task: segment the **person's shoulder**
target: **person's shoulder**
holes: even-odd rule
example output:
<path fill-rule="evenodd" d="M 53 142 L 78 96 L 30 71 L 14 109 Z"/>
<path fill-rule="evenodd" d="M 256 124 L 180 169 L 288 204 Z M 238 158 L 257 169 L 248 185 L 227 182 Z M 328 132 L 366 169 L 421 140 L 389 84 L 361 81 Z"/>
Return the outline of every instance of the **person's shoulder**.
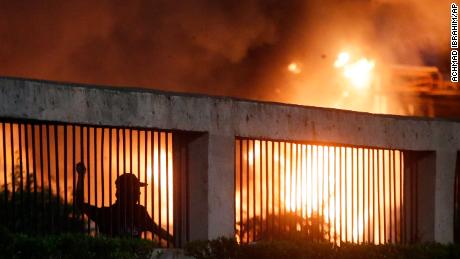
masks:
<path fill-rule="evenodd" d="M 149 215 L 147 210 L 145 206 L 138 204 L 136 204 L 136 208 L 135 206 L 137 213 L 139 213 L 140 215 L 144 214 Z"/>
<path fill-rule="evenodd" d="M 135 208 L 138 210 L 143 211 L 147 211 L 146 207 L 142 205 L 138 204 L 137 203 Z"/>
<path fill-rule="evenodd" d="M 97 208 L 98 212 L 103 215 L 104 215 L 104 216 L 109 214 L 112 213 L 112 212 L 114 208 L 114 206 L 113 205 L 106 207 L 107 206 Z"/>

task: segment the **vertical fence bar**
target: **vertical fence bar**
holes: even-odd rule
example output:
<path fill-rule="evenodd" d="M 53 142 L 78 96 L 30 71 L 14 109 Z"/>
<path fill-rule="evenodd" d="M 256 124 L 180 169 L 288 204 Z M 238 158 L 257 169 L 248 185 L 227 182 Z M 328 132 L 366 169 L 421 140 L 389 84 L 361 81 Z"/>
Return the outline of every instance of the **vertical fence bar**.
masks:
<path fill-rule="evenodd" d="M 59 158 L 58 137 L 58 127 L 59 126 L 55 125 L 53 126 L 54 132 L 54 153 L 55 163 L 55 167 L 56 195 L 56 200 L 55 198 L 56 204 L 56 222 L 57 230 L 59 231 L 61 227 L 60 212 L 60 187 L 59 166 Z"/>
<path fill-rule="evenodd" d="M 37 233 L 39 232 L 38 225 L 39 223 L 37 214 L 38 210 L 37 205 L 38 201 L 37 192 L 38 185 L 37 187 L 37 172 L 36 151 L 36 145 L 35 134 L 36 134 L 35 130 L 35 126 L 33 123 L 31 129 L 32 130 L 31 134 L 32 146 L 32 163 L 33 163 L 32 167 L 33 173 L 33 177 L 34 193 L 33 206 L 32 208 L 34 212 L 34 232 Z M 6 164 L 6 158 L 4 161 L 5 161 Z M 7 183 L 6 180 L 5 183 Z"/>
<path fill-rule="evenodd" d="M 361 160 L 361 194 L 360 192 L 361 198 L 361 222 L 360 226 L 361 238 L 361 243 L 363 243 L 367 242 L 367 237 L 368 239 L 366 228 L 367 230 L 366 221 L 366 188 L 367 179 L 366 174 L 366 150 L 362 148 L 360 148 L 361 152 L 360 156 Z"/>
<path fill-rule="evenodd" d="M 71 169 L 72 175 L 72 220 L 75 221 L 76 215 L 76 179 L 75 175 L 76 161 L 76 132 L 75 125 L 71 125 L 72 139 L 72 171 Z"/>
<path fill-rule="evenodd" d="M 303 216 L 302 211 L 303 213 L 302 194 L 302 174 L 300 166 L 300 144 L 295 144 L 295 148 L 296 156 L 295 160 L 296 164 L 295 171 L 296 172 L 295 179 L 295 199 L 296 219 L 297 219 L 294 228 L 295 231 L 300 231 L 302 230 L 303 220 Z"/>
<path fill-rule="evenodd" d="M 246 194 L 246 226 L 245 230 L 246 238 L 246 242 L 249 243 L 250 241 L 249 236 L 250 232 L 249 223 L 250 218 L 249 211 L 250 211 L 249 206 L 249 161 L 249 141 L 247 140 L 245 140 L 246 148 L 246 173 L 246 184 L 245 188 Z"/>
<path fill-rule="evenodd" d="M 410 157 L 410 179 L 411 179 L 410 183 L 411 187 L 410 188 L 411 207 L 411 221 L 410 219 L 411 225 L 411 234 L 410 241 L 412 244 L 415 240 L 415 235 L 414 231 L 415 227 L 415 218 L 414 213 L 415 215 L 415 208 L 414 210 L 415 204 L 415 197 L 414 193 L 415 193 L 414 173 L 413 168 L 414 170 L 414 164 L 413 155 L 411 152 Z"/>
<path fill-rule="evenodd" d="M 11 209 L 12 213 L 13 231 L 15 230 L 16 226 L 15 222 L 16 214 L 15 208 L 16 204 L 16 200 L 15 195 L 16 197 L 16 185 L 15 187 L 16 181 L 15 173 L 14 152 L 14 124 L 10 123 L 10 142 L 11 158 L 12 186 L 12 194 L 11 203 L 12 208 Z"/>
<path fill-rule="evenodd" d="M 51 172 L 51 163 L 50 159 L 51 155 L 50 146 L 50 133 L 49 124 L 46 124 L 46 147 L 47 153 L 46 151 L 47 159 L 48 188 L 48 202 L 49 208 L 50 222 L 51 232 L 54 233 L 55 226 L 54 222 L 52 194 Z"/>
<path fill-rule="evenodd" d="M 331 215 L 333 215 L 333 230 L 334 228 L 333 238 L 334 244 L 337 244 L 337 216 L 337 207 L 338 209 L 337 202 L 337 197 L 338 199 L 337 190 L 337 159 L 336 146 L 332 146 L 329 148 L 332 148 L 330 153 L 332 153 L 332 157 L 330 154 L 330 159 L 334 159 L 332 160 L 333 166 L 333 175 L 332 180 L 333 178 L 333 184 L 332 184 L 334 201 L 333 206 L 334 210 L 329 210 L 332 212 L 330 213 L 335 212 Z"/>
<path fill-rule="evenodd" d="M 161 134 L 163 133 L 158 132 L 157 136 L 158 136 L 158 180 L 158 204 L 159 204 L 158 208 L 159 214 L 158 212 L 159 218 L 159 222 L 158 224 L 160 228 L 162 228 L 162 224 L 161 209 L 161 200 L 162 196 L 161 189 L 161 171 L 162 173 L 161 166 L 161 157 L 162 147 Z M 160 235 L 158 235 L 159 240 L 160 244 L 162 239 Z"/>
<path fill-rule="evenodd" d="M 339 154 L 339 191 L 340 195 L 339 206 L 339 213 L 340 231 L 339 229 L 340 236 L 339 241 L 339 245 L 341 245 L 343 239 L 342 226 L 344 225 L 342 219 L 342 206 L 343 196 L 344 196 L 342 192 L 342 152 L 342 148 L 340 147 L 338 148 Z"/>
<path fill-rule="evenodd" d="M 375 181 L 374 188 L 375 188 L 374 192 L 375 198 L 374 197 L 375 202 L 374 204 L 375 208 L 375 212 L 376 218 L 375 227 L 374 227 L 377 233 L 375 236 L 377 237 L 378 242 L 376 242 L 376 244 L 380 244 L 381 236 L 380 225 L 381 227 L 380 220 L 380 189 L 379 185 L 380 181 L 379 168 L 379 152 L 377 149 L 373 149 L 373 156 L 375 161 L 374 161 L 373 165 Z"/>
<path fill-rule="evenodd" d="M 33 227 L 30 225 L 35 225 L 33 221 L 34 221 L 34 211 L 32 207 L 31 206 L 31 189 L 30 168 L 29 151 L 30 153 L 29 146 L 29 131 L 28 129 L 30 125 L 28 124 L 24 124 L 25 147 L 26 163 L 26 194 L 26 212 L 25 212 L 29 219 L 27 223 L 28 227 L 31 230 Z"/>
<path fill-rule="evenodd" d="M 166 172 L 166 217 L 166 223 L 167 233 L 169 233 L 169 165 L 169 133 L 166 132 L 165 135 L 166 138 L 165 141 L 166 148 L 165 146 L 166 158 L 166 166 L 165 164 Z M 167 241 L 167 247 L 171 246 L 170 245 L 170 242 L 168 238 Z"/>
<path fill-rule="evenodd" d="M 16 215 L 16 189 L 16 185 L 15 187 L 16 181 L 15 171 L 14 152 L 14 124 L 10 124 L 10 135 L 11 141 L 10 139 L 11 158 L 12 186 L 12 199 L 11 197 L 12 208 L 13 232 L 16 228 L 16 221 L 15 223 Z"/>
<path fill-rule="evenodd" d="M 113 160 L 113 152 L 112 148 L 113 142 L 113 130 L 112 128 L 108 128 L 109 136 L 109 150 L 108 154 L 109 158 L 109 169 L 108 167 L 109 175 L 109 204 L 112 205 L 112 185 L 113 181 L 112 170 L 113 164 L 112 166 Z M 111 206 L 110 209 L 109 223 L 110 225 L 109 235 L 112 236 L 113 234 L 113 214 L 115 213 L 113 210 L 113 206 Z"/>
<path fill-rule="evenodd" d="M 414 192 L 415 214 L 415 220 L 414 241 L 415 242 L 419 241 L 418 232 L 418 188 L 419 190 L 418 181 L 418 163 L 417 163 L 414 158 L 413 164 L 414 162 L 413 174 L 414 172 L 414 182 L 415 188 Z"/>
<path fill-rule="evenodd" d="M 67 218 L 68 212 L 68 196 L 67 192 L 68 188 L 68 174 L 67 169 L 68 171 L 68 165 L 67 161 L 68 157 L 67 158 L 68 153 L 67 148 L 68 150 L 67 143 L 67 137 L 68 139 L 67 132 L 67 125 L 63 125 L 63 146 L 64 144 L 63 152 L 64 158 L 63 162 L 64 178 L 64 205 L 63 216 Z M 68 221 L 66 220 L 65 219 L 63 227 L 65 231 L 67 230 L 68 226 Z"/>
<path fill-rule="evenodd" d="M 408 239 L 408 243 L 412 243 L 413 242 L 412 233 L 413 235 L 412 230 L 414 229 L 413 224 L 414 224 L 413 215 L 413 202 L 412 195 L 414 191 L 413 185 L 412 168 L 413 168 L 412 153 L 408 151 L 407 155 L 408 161 L 407 171 L 408 169 L 408 176 L 407 178 L 408 180 L 406 184 L 408 185 L 409 189 L 407 200 L 408 205 L 407 208 L 407 215 L 409 222 L 408 227 L 407 225 L 408 231 L 407 229 Z"/>
<path fill-rule="evenodd" d="M 370 182 L 371 184 L 370 176 L 371 178 L 370 167 L 370 161 L 371 163 L 370 154 L 370 149 L 367 149 L 367 168 L 366 166 L 367 172 L 367 196 L 367 217 L 368 221 L 367 230 L 367 238 L 366 242 L 371 243 L 371 223 L 370 219 L 371 215 L 370 211 L 371 205 L 370 201 L 371 193 Z"/>
<path fill-rule="evenodd" d="M 88 165 L 87 168 L 87 200 L 89 205 L 91 202 L 91 197 L 90 193 L 91 187 L 90 182 L 91 174 L 90 157 L 90 128 L 88 127 L 86 127 L 86 164 Z M 88 217 L 86 217 L 88 222 L 87 221 L 88 230 L 87 228 L 87 233 L 90 234 L 91 232 L 91 228 L 90 221 Z"/>
<path fill-rule="evenodd" d="M 398 243 L 399 238 L 398 231 L 397 232 L 399 221 L 398 223 L 397 216 L 397 208 L 396 201 L 397 197 L 396 196 L 397 192 L 396 187 L 397 189 L 396 172 L 396 154 L 394 150 L 392 150 L 393 157 L 392 161 L 393 159 L 393 213 L 394 223 L 393 229 L 395 238 L 393 242 Z"/>
<path fill-rule="evenodd" d="M 256 214 L 256 193 L 255 195 L 256 189 L 256 170 L 255 151 L 255 140 L 254 140 L 250 143 L 252 143 L 252 188 L 252 202 L 253 216 L 252 220 L 253 224 L 253 234 L 251 242 L 256 240 L 256 229 L 257 225 Z"/>
<path fill-rule="evenodd" d="M 154 164 L 155 158 L 155 133 L 154 131 L 150 131 L 150 161 L 151 175 L 152 173 L 150 180 L 151 185 L 150 190 L 151 203 L 150 204 L 150 209 L 152 212 L 152 220 L 155 221 L 155 162 Z M 155 239 L 155 233 L 152 233 L 152 239 Z M 158 144 L 157 145 L 157 151 L 159 152 L 160 148 Z"/>
<path fill-rule="evenodd" d="M 127 129 L 129 137 L 129 162 L 130 166 L 129 173 L 136 175 L 135 174 L 133 168 L 133 131 L 135 131 L 131 129 Z M 131 224 L 131 237 L 134 237 L 134 210 L 135 206 L 131 206 L 131 215 L 132 215 L 130 219 L 131 219 L 130 226 Z M 132 192 L 132 188 L 131 186 L 127 187 L 131 189 Z"/>
<path fill-rule="evenodd" d="M 141 178 L 140 163 L 140 130 L 137 130 L 137 166 L 136 171 L 133 170 L 135 169 L 131 169 L 132 172 L 136 172 L 137 176 L 140 182 Z M 133 217 L 135 214 L 135 205 L 133 208 Z M 140 194 L 138 199 L 137 204 L 140 204 Z M 131 151 L 131 155 L 133 152 L 134 151 Z M 133 224 L 134 226 L 134 223 Z"/>
<path fill-rule="evenodd" d="M 148 184 L 148 161 L 147 163 L 148 157 L 148 135 L 146 130 L 143 131 L 144 135 L 144 181 Z M 147 197 L 148 189 L 148 185 L 145 188 L 144 193 L 144 197 L 145 207 L 147 210 L 148 206 L 148 195 Z M 177 188 L 176 190 L 180 191 L 181 186 L 180 185 L 175 188 Z M 147 233 L 145 233 L 143 238 L 147 238 Z M 140 154 L 139 152 L 139 156 L 140 158 Z M 152 210 L 151 210 L 152 212 L 154 211 Z M 153 212 L 152 215 L 153 216 Z M 153 221 L 153 217 L 152 218 Z"/>
<path fill-rule="evenodd" d="M 275 144 L 274 141 L 271 141 L 271 180 L 272 178 L 271 185 L 271 200 L 272 204 L 271 215 L 271 234 L 274 235 L 275 233 L 275 179 L 275 163 L 274 148 Z"/>
<path fill-rule="evenodd" d="M 342 153 L 343 150 L 343 155 L 341 154 L 341 158 L 342 156 L 344 157 L 343 161 L 344 165 L 343 169 L 344 180 L 343 178 L 344 184 L 344 200 L 343 198 L 345 208 L 344 209 L 344 232 L 345 236 L 344 241 L 346 242 L 350 241 L 348 239 L 348 230 L 345 225 L 348 225 L 348 211 L 345 209 L 348 208 L 348 198 L 349 200 L 348 193 L 348 186 L 347 182 L 348 172 L 348 155 L 347 148 L 341 148 L 341 153 Z"/>
<path fill-rule="evenodd" d="M 101 156 L 101 180 L 101 201 L 102 199 L 101 206 L 104 207 L 105 207 L 105 184 L 104 177 L 105 173 L 104 168 L 105 158 L 104 158 L 105 138 L 105 128 L 101 128 L 101 148 L 100 152 Z M 111 224 L 111 212 L 108 218 L 109 222 L 110 226 Z M 111 205 L 110 203 L 109 206 Z"/>
<path fill-rule="evenodd" d="M 185 187 L 186 185 L 185 192 L 185 204 L 186 202 L 185 210 L 186 234 L 186 242 L 190 241 L 190 204 L 189 200 L 190 190 L 190 180 L 189 176 L 190 176 L 188 168 L 189 162 L 189 150 L 187 146 L 185 146 L 185 155 L 184 153 L 185 159 L 186 170 L 185 173 Z"/>
<path fill-rule="evenodd" d="M 324 147 L 320 146 L 318 151 L 317 154 L 318 160 L 317 164 L 319 169 L 320 165 L 322 167 L 317 172 L 320 190 L 318 196 L 318 204 L 320 213 L 319 215 L 320 233 L 321 237 L 324 237 L 325 229 L 324 222 L 325 224 L 324 217 L 324 171 L 325 173 L 324 164 Z"/>
<path fill-rule="evenodd" d="M 379 188 L 378 184 L 379 180 L 378 169 L 378 153 L 376 149 L 372 149 L 372 162 L 373 180 L 374 178 L 373 187 L 373 211 L 374 215 L 373 220 L 374 240 L 374 244 L 379 244 L 380 240 L 379 218 L 379 212 L 378 208 L 379 202 L 379 197 L 378 188 Z"/>
<path fill-rule="evenodd" d="M 318 219 L 317 220 L 319 221 L 320 213 L 320 207 L 319 186 L 319 176 L 318 178 L 319 172 L 319 164 L 318 147 L 319 146 L 315 145 L 313 146 L 312 147 L 311 158 L 312 164 L 312 168 L 311 172 L 314 172 L 314 176 L 315 176 L 314 180 L 316 181 L 314 184 L 316 188 L 315 189 L 317 193 L 316 194 L 316 200 L 312 202 L 316 203 L 316 212 L 311 214 Z M 315 228 L 318 227 L 314 225 L 314 219 L 311 223 L 312 227 Z M 318 228 L 321 232 L 320 226 L 319 225 Z"/>
<path fill-rule="evenodd" d="M 405 209 L 406 205 L 404 201 L 405 193 L 404 195 L 404 190 L 405 182 L 404 184 L 405 175 L 405 171 L 404 166 L 405 168 L 405 162 L 403 165 L 403 160 L 404 152 L 400 151 L 400 179 L 400 194 L 401 192 L 400 199 L 400 205 L 401 203 L 400 210 L 400 216 L 401 222 L 400 226 L 401 236 L 401 243 L 405 244 L 406 242 L 406 233 L 405 214 Z"/>
<path fill-rule="evenodd" d="M 352 205 L 351 206 L 352 213 L 351 220 L 352 225 L 351 232 L 351 238 L 352 242 L 355 242 L 355 217 L 356 213 L 355 212 L 356 208 L 355 203 L 355 170 L 355 161 L 356 157 L 355 154 L 356 148 L 352 148 L 351 151 L 351 197 L 352 195 L 351 201 Z"/>
<path fill-rule="evenodd" d="M 262 180 L 262 160 L 263 156 L 262 147 L 262 141 L 259 141 L 259 176 L 260 188 L 259 186 L 260 194 L 259 196 L 260 198 L 259 202 L 260 206 L 260 229 L 259 231 L 261 235 L 263 232 L 264 220 L 263 206 L 263 185 L 264 187 Z"/>
<path fill-rule="evenodd" d="M 266 211 L 265 215 L 266 225 L 265 230 L 266 228 L 266 232 L 268 235 L 268 237 L 272 237 L 271 236 L 272 229 L 269 228 L 269 214 L 270 216 L 269 209 L 270 196 L 269 185 L 269 171 L 268 152 L 269 148 L 268 147 L 268 141 L 263 142 L 265 143 L 265 175 L 266 183 L 265 181 L 266 198 L 265 203 L 266 201 L 265 207 Z"/>
<path fill-rule="evenodd" d="M 39 141 L 39 149 L 40 147 L 39 154 L 40 167 L 41 183 L 41 210 L 41 214 L 44 215 L 45 213 L 45 198 L 44 171 L 44 167 L 43 162 L 44 164 L 43 137 L 43 125 L 39 125 L 39 136 L 40 134 Z M 40 222 L 42 226 L 44 225 L 44 221 L 43 218 Z M 39 230 L 43 233 L 44 229 L 43 227 Z"/>
<path fill-rule="evenodd" d="M 238 231 L 238 223 L 239 225 L 238 218 L 241 222 L 241 214 L 237 213 L 242 204 L 237 202 L 236 199 L 237 191 L 242 182 L 238 182 L 239 178 L 240 172 L 238 171 L 241 163 L 241 160 L 239 160 L 239 156 L 238 152 L 239 148 L 239 142 L 241 141 L 237 138 L 235 139 L 234 152 L 235 161 L 234 172 L 234 184 L 235 182 L 234 189 L 235 204 L 234 227 L 234 231 L 238 236 L 239 240 L 241 240 L 241 231 Z M 240 191 L 238 198 L 242 195 Z"/>
<path fill-rule="evenodd" d="M 176 198 L 175 209 L 173 213 L 176 219 L 173 223 L 175 228 L 174 233 L 175 240 L 174 247 L 182 247 L 183 242 L 184 230 L 183 232 L 184 218 L 181 216 L 185 214 L 184 206 L 184 195 L 183 188 L 184 184 L 183 181 L 185 177 L 184 176 L 187 166 L 183 164 L 186 160 L 184 155 L 186 151 L 183 145 L 184 140 L 182 136 L 174 135 L 175 149 L 173 146 L 173 153 L 179 154 L 174 161 L 174 171 L 179 173 L 174 174 L 174 177 L 176 184 L 173 190 Z M 236 151 L 236 146 L 233 146 L 234 155 Z M 236 220 L 236 211 L 234 211 L 234 217 Z M 236 194 L 236 190 L 234 188 L 234 195 Z M 236 185 L 236 178 L 234 182 Z M 236 227 L 236 221 L 235 224 Z"/>
<path fill-rule="evenodd" d="M 284 231 L 288 231 L 288 227 L 290 222 L 290 218 L 286 218 L 287 214 L 287 206 L 286 202 L 288 197 L 287 190 L 287 180 L 288 182 L 287 175 L 287 168 L 288 170 L 287 163 L 288 159 L 287 152 L 288 146 L 286 142 L 283 142 L 284 150 L 284 155 L 283 159 L 284 163 L 284 176 L 283 180 L 284 202 L 284 207 L 283 205 L 284 211 L 284 219 L 286 219 L 282 221 L 284 222 L 283 229 Z"/>
<path fill-rule="evenodd" d="M 393 169 L 393 162 L 392 151 L 390 151 L 389 154 L 389 163 L 388 161 L 389 166 L 388 170 L 389 174 L 389 187 L 388 185 L 389 199 L 388 203 L 389 211 L 389 227 L 390 225 L 389 232 L 389 239 L 391 243 L 394 237 L 393 232 L 394 220 L 392 217 L 392 195 L 391 186 L 393 173 L 394 173 L 392 169 Z"/>
<path fill-rule="evenodd" d="M 120 153 L 121 157 L 122 156 L 120 168 L 118 173 L 118 177 L 126 173 L 127 173 L 126 150 L 126 138 L 125 129 L 119 129 L 120 133 L 121 140 L 120 145 L 122 146 L 122 150 Z M 127 214 L 127 209 L 128 208 L 124 207 L 120 210 L 120 215 L 119 215 L 121 223 L 125 227 L 128 223 L 125 215 Z M 117 186 L 117 188 L 125 188 L 126 190 L 126 181 L 125 183 L 124 181 L 123 186 Z M 123 194 L 125 199 L 126 199 L 126 192 Z"/>
<path fill-rule="evenodd" d="M 322 180 L 322 217 L 321 224 L 323 227 L 322 237 L 324 238 L 327 235 L 328 240 L 331 241 L 330 238 L 330 225 L 328 220 L 326 216 L 325 210 L 328 203 L 328 197 L 327 193 L 328 191 L 326 188 L 327 180 L 329 176 L 329 168 L 327 158 L 327 145 L 323 146 L 323 160 L 322 158 L 323 165 L 321 178 Z M 326 177 L 326 182 L 325 180 Z"/>
<path fill-rule="evenodd" d="M 79 127 L 80 135 L 80 140 L 79 138 L 80 146 L 79 144 L 80 150 L 80 161 L 83 162 L 85 161 L 84 150 L 84 130 L 83 126 L 81 126 Z M 84 215 L 83 215 L 80 210 L 78 216 L 81 221 L 81 223 L 84 223 Z M 82 182 L 83 187 L 84 186 L 84 182 Z"/>
<path fill-rule="evenodd" d="M 299 219 L 299 223 L 297 224 L 301 227 L 296 226 L 297 230 L 301 232 L 305 231 L 303 230 L 305 222 L 304 217 L 304 205 L 303 189 L 306 188 L 306 184 L 304 185 L 303 165 L 303 145 L 301 144 L 297 144 L 297 173 L 298 183 L 296 183 L 297 202 L 297 206 L 296 207 L 298 211 Z"/>
<path fill-rule="evenodd" d="M 375 155 L 375 151 L 374 149 L 370 149 L 370 169 L 372 181 L 371 182 L 371 193 L 372 195 L 371 204 L 372 220 L 371 218 L 372 226 L 371 232 L 372 234 L 372 244 L 376 244 L 376 232 L 377 234 L 376 227 L 376 206 L 375 202 L 376 198 L 376 188 L 375 184 L 376 180 L 375 167 L 375 160 L 376 162 Z"/>
<path fill-rule="evenodd" d="M 121 130 L 120 128 L 116 128 L 114 129 L 116 136 L 116 168 L 117 180 L 120 175 L 121 166 L 120 165 L 120 154 L 123 154 L 121 153 L 120 152 L 120 144 L 122 140 L 120 139 L 121 137 Z M 124 220 L 122 217 L 122 212 L 120 208 L 121 207 L 118 207 L 116 213 L 118 214 L 117 221 L 116 220 L 115 224 L 121 224 Z M 119 198 L 120 197 L 116 197 L 118 201 Z M 118 186 L 115 187 L 118 188 Z"/>
<path fill-rule="evenodd" d="M 24 200 L 23 195 L 24 197 L 24 192 L 23 187 L 24 189 L 23 180 L 23 161 L 22 132 L 22 128 L 23 124 L 19 122 L 18 127 L 18 141 L 19 147 L 18 145 L 19 165 L 19 177 L 20 181 L 19 183 L 20 199 L 19 201 L 20 203 L 18 207 L 19 209 L 19 214 L 17 218 L 19 223 L 20 229 L 21 229 L 24 223 L 23 221 L 24 207 Z M 16 170 L 12 172 L 15 174 L 18 172 Z"/>
<path fill-rule="evenodd" d="M 3 210 L 5 211 L 5 219 L 3 219 L 7 222 L 9 222 L 8 211 L 9 211 L 8 206 L 8 201 L 9 197 L 8 186 L 7 167 L 6 138 L 6 129 L 5 122 L 2 122 L 2 148 L 3 154 L 2 152 L 3 158 L 3 167 L 4 187 L 4 206 Z"/>
<path fill-rule="evenodd" d="M 240 157 L 240 181 L 239 189 L 240 195 L 240 238 L 240 242 L 243 242 L 244 233 L 243 222 L 243 142 L 242 138 L 239 143 Z"/>
<path fill-rule="evenodd" d="M 278 211 L 278 216 L 276 217 L 277 225 L 278 225 L 277 230 L 277 234 L 280 234 L 282 231 L 282 227 L 281 214 L 282 216 L 281 210 L 282 212 L 281 205 L 281 144 L 280 142 L 276 142 L 277 146 L 277 156 L 278 178 L 278 193 L 277 197 Z"/>
<path fill-rule="evenodd" d="M 395 221 L 393 232 L 394 230 L 394 234 L 395 240 L 394 238 L 394 243 L 399 243 L 400 233 L 398 230 L 398 227 L 400 223 L 400 219 L 398 219 L 399 209 L 397 202 L 398 196 L 398 183 L 399 177 L 398 179 L 397 160 L 397 152 L 394 150 L 392 150 L 393 156 L 393 187 L 393 213 L 394 223 Z"/>
<path fill-rule="evenodd" d="M 302 144 L 298 144 L 298 163 L 300 183 L 300 187 L 298 191 L 300 194 L 300 231 L 301 233 L 305 231 L 305 225 L 306 219 L 303 218 L 305 214 L 305 218 L 307 217 L 306 210 L 306 205 L 304 210 L 305 201 L 303 193 L 304 191 L 303 189 L 308 187 L 306 186 L 308 186 L 306 182 L 303 181 L 307 179 L 306 178 L 303 171 L 303 166 L 304 162 L 303 157 L 303 151 L 304 145 Z"/>
<path fill-rule="evenodd" d="M 292 231 L 296 231 L 296 225 L 298 220 L 297 215 L 297 198 L 296 194 L 297 190 L 296 183 L 297 176 L 296 151 L 296 144 L 292 143 L 290 145 L 290 185 L 290 207 L 292 218 L 292 222 L 290 226 L 290 230 Z"/>

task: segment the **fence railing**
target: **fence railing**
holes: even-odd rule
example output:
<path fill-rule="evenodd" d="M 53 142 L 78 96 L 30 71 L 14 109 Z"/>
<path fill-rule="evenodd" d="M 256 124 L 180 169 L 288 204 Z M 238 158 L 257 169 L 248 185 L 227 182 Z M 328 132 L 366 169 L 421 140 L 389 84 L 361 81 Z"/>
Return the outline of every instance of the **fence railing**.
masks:
<path fill-rule="evenodd" d="M 130 232 L 132 236 L 140 235 L 144 238 L 157 240 L 165 246 L 180 245 L 182 241 L 182 227 L 187 220 L 182 218 L 182 204 L 185 198 L 180 186 L 184 174 L 175 174 L 173 167 L 173 145 L 175 133 L 161 130 L 105 127 L 32 121 L 24 121 L 1 119 L 0 127 L 0 223 L 14 231 L 30 233 L 85 232 L 95 235 L 102 231 L 101 224 L 105 224 L 111 229 L 109 234 L 120 234 Z M 116 179 L 125 173 L 134 175 L 140 182 L 147 183 L 146 187 L 140 187 L 139 198 L 136 193 L 132 198 L 137 201 L 135 205 L 120 210 L 123 199 L 121 190 L 124 186 L 117 186 Z M 76 164 L 81 161 L 87 166 L 83 185 L 83 203 L 90 209 L 82 212 L 82 206 L 78 203 L 77 194 L 78 174 L 75 169 Z M 131 226 L 122 231 L 120 226 Z M 137 218 L 142 218 L 145 222 L 139 223 Z M 146 232 L 143 226 L 148 226 Z"/>
<path fill-rule="evenodd" d="M 322 239 L 337 243 L 345 242 L 364 243 L 406 243 L 415 242 L 417 238 L 417 168 L 414 154 L 408 151 L 305 143 L 237 138 L 235 144 L 235 229 L 237 239 L 243 243 L 272 238 L 287 234 L 293 234 L 312 239 Z"/>

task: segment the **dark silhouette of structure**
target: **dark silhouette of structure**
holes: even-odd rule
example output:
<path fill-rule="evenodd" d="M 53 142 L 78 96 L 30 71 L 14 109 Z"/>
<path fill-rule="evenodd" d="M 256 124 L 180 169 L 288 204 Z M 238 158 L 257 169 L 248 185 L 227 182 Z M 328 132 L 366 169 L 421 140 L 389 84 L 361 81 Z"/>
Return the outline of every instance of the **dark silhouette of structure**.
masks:
<path fill-rule="evenodd" d="M 141 233 L 145 231 L 150 231 L 161 239 L 173 243 L 173 236 L 153 222 L 144 206 L 138 204 L 140 196 L 140 187 L 144 187 L 148 184 L 140 182 L 134 174 L 130 173 L 125 173 L 119 176 L 116 180 L 116 199 L 115 203 L 108 207 L 97 207 L 84 202 L 84 179 L 87 168 L 81 161 L 76 167 L 78 174 L 76 201 L 78 207 L 82 213 L 86 214 L 89 218 L 95 222 L 98 228 L 99 232 L 106 235 L 122 237 L 140 237 Z"/>

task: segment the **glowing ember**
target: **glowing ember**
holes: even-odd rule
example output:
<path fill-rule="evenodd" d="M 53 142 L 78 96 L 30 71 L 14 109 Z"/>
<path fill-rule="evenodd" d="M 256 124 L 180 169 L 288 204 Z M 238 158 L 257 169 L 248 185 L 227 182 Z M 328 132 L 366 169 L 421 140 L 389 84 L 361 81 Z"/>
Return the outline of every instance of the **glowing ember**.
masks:
<path fill-rule="evenodd" d="M 335 67 L 343 70 L 343 76 L 348 79 L 351 85 L 357 89 L 369 88 L 371 84 L 372 80 L 372 74 L 375 64 L 375 62 L 371 60 L 365 58 L 361 58 L 351 63 L 351 58 L 350 54 L 346 52 L 341 52 L 338 56 L 334 64 Z"/>
<path fill-rule="evenodd" d="M 298 63 L 292 62 L 294 63 L 290 63 L 288 66 L 288 71 L 290 71 L 292 73 L 297 74 L 301 73 L 301 69 Z"/>

